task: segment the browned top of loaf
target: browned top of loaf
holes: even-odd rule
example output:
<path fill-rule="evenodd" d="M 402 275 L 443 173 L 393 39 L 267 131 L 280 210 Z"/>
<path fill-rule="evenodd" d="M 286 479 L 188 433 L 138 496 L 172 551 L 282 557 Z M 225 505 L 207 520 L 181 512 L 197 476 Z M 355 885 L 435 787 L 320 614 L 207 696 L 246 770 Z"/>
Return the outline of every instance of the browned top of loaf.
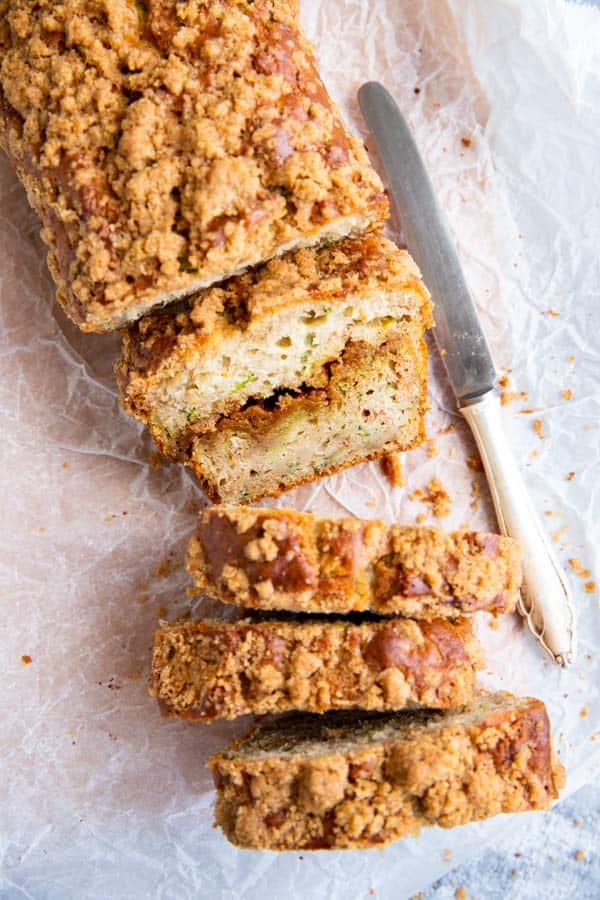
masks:
<path fill-rule="evenodd" d="M 493 534 L 466 532 L 447 534 L 437 529 L 395 525 L 388 527 L 378 520 L 342 519 L 321 519 L 295 510 L 218 506 L 201 511 L 196 533 L 190 544 L 188 566 L 199 587 L 209 595 L 225 601 L 256 608 L 333 612 L 369 609 L 382 614 L 399 613 L 417 618 L 433 618 L 440 615 L 455 616 L 483 608 L 495 612 L 513 611 L 521 579 L 521 548 L 515 540 Z"/>
<path fill-rule="evenodd" d="M 112 0 L 0 0 L 0 139 L 14 161 L 45 224 L 45 238 L 54 250 L 56 275 L 70 311 L 85 327 L 99 329 L 128 319 L 127 306 L 151 305 L 204 280 L 205 285 L 240 267 L 270 257 L 288 242 L 316 234 L 327 224 L 348 216 L 382 219 L 388 210 L 380 182 L 370 166 L 362 144 L 348 134 L 318 75 L 311 48 L 300 32 L 294 0 L 201 0 L 197 2 Z"/>
<path fill-rule="evenodd" d="M 375 292 L 405 292 L 407 310 L 424 329 L 433 326 L 432 307 L 429 295 L 421 280 L 420 272 L 409 254 L 376 231 L 319 248 L 304 248 L 284 255 L 227 280 L 220 285 L 203 290 L 179 305 L 176 312 L 158 310 L 144 317 L 129 328 L 124 337 L 123 360 L 118 366 L 121 381 L 134 372 L 152 372 L 176 353 L 191 354 L 210 341 L 218 345 L 219 335 L 234 329 L 244 329 L 248 324 L 282 307 L 290 310 L 290 317 L 294 316 L 294 306 L 310 301 L 330 303 L 348 301 L 354 295 L 363 296 Z"/>

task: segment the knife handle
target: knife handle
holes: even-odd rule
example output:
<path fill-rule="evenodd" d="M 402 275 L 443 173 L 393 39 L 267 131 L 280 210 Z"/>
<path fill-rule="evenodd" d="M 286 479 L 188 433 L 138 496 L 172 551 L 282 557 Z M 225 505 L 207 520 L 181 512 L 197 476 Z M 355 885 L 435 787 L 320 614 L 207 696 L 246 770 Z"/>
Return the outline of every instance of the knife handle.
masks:
<path fill-rule="evenodd" d="M 502 424 L 499 400 L 496 391 L 492 390 L 480 397 L 461 406 L 460 410 L 472 430 L 486 473 L 501 532 L 518 540 L 524 549 L 523 570 L 523 582 L 519 604 L 519 610 L 526 620 L 528 627 L 555 662 L 565 667 L 573 663 L 576 655 L 576 633 L 575 616 L 571 593 L 565 574 L 556 560 L 541 523 L 532 506 L 518 466 L 506 438 Z"/>

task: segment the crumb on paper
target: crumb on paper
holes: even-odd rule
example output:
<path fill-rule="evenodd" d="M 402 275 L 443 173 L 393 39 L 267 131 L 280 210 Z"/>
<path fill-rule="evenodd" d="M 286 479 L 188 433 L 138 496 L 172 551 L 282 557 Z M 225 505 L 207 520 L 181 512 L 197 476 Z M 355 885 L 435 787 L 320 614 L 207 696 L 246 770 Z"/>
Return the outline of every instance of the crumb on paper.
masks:
<path fill-rule="evenodd" d="M 426 513 L 421 513 L 417 515 L 416 519 L 416 523 L 417 525 L 421 525 L 426 522 L 428 517 Z"/>
<path fill-rule="evenodd" d="M 574 823 L 575 827 L 582 827 L 584 823 L 582 819 L 578 818 L 579 819 L 576 819 Z"/>
<path fill-rule="evenodd" d="M 455 427 L 454 423 L 449 423 L 449 424 L 439 429 L 439 434 L 445 435 L 454 431 Z"/>
<path fill-rule="evenodd" d="M 67 469 L 70 467 L 70 463 L 66 460 L 62 462 L 61 468 L 66 469 Z"/>
<path fill-rule="evenodd" d="M 156 451 L 151 451 L 148 456 L 148 461 L 152 469 L 156 470 L 160 470 L 166 465 L 166 461 L 162 454 Z"/>
<path fill-rule="evenodd" d="M 38 528 L 38 532 L 41 534 L 42 534 L 46 533 L 47 529 L 45 526 L 42 526 Z"/>
<path fill-rule="evenodd" d="M 444 850 L 443 855 L 443 860 L 446 862 L 450 862 L 452 858 L 453 852 L 452 848 L 448 848 Z"/>
<path fill-rule="evenodd" d="M 591 424 L 587 424 L 584 426 L 584 430 L 588 432 L 592 431 L 594 426 Z"/>
<path fill-rule="evenodd" d="M 584 590 L 586 594 L 590 594 L 594 593 L 596 589 L 596 585 L 594 581 L 589 581 L 584 584 Z"/>
<path fill-rule="evenodd" d="M 529 454 L 530 456 L 530 458 L 537 458 L 540 454 L 540 453 L 539 449 L 535 449 Z"/>
<path fill-rule="evenodd" d="M 561 395 L 564 399 L 568 401 L 573 399 L 574 395 L 571 389 L 565 389 L 561 390 Z"/>
<path fill-rule="evenodd" d="M 158 617 L 162 618 L 167 615 L 167 610 L 165 606 L 162 604 L 157 607 L 156 613 Z"/>
<path fill-rule="evenodd" d="M 400 454 L 396 452 L 393 452 L 384 454 L 381 460 L 381 470 L 392 486 L 396 487 L 400 487 L 404 486 L 403 468 Z"/>
<path fill-rule="evenodd" d="M 375 890 L 372 886 L 370 889 L 369 887 L 369 896 L 374 896 L 375 894 Z"/>
<path fill-rule="evenodd" d="M 412 502 L 422 498 L 424 496 L 424 492 L 420 489 L 415 489 L 409 496 L 409 500 Z"/>
<path fill-rule="evenodd" d="M 421 900 L 425 897 L 425 893 L 423 891 L 419 891 L 419 892 L 413 895 L 410 899 L 411 900 Z"/>
<path fill-rule="evenodd" d="M 575 854 L 575 859 L 577 862 L 581 862 L 585 857 L 585 851 L 581 849 L 578 849 Z"/>
<path fill-rule="evenodd" d="M 495 616 L 492 616 L 489 621 L 488 625 L 490 629 L 495 631 L 499 630 L 500 626 L 500 622 L 499 617 Z"/>
<path fill-rule="evenodd" d="M 153 576 L 156 577 L 165 578 L 179 567 L 179 562 L 174 558 L 173 554 L 168 554 L 153 571 Z"/>
<path fill-rule="evenodd" d="M 584 567 L 579 559 L 575 557 L 568 559 L 569 565 L 576 575 L 582 578 L 589 578 L 590 574 L 590 570 Z"/>
<path fill-rule="evenodd" d="M 516 392 L 510 391 L 502 391 L 500 395 L 501 406 L 505 406 L 517 400 L 524 401 L 528 400 L 528 395 L 526 391 L 520 391 Z"/>
<path fill-rule="evenodd" d="M 32 659 L 30 655 L 26 654 L 25 654 L 21 656 L 21 661 L 24 665 L 28 665 L 32 663 Z"/>
<path fill-rule="evenodd" d="M 471 483 L 471 498 L 470 507 L 474 510 L 478 509 L 479 501 L 481 495 L 479 482 L 474 479 Z"/>
<path fill-rule="evenodd" d="M 582 707 L 579 714 L 581 718 L 586 718 L 588 715 L 589 709 L 589 705 L 586 704 L 586 705 Z"/>
<path fill-rule="evenodd" d="M 421 88 L 417 86 L 415 86 L 413 90 L 414 93 L 418 95 L 421 91 Z"/>
<path fill-rule="evenodd" d="M 568 481 L 572 481 L 575 476 L 575 471 L 571 471 L 567 474 L 566 479 Z"/>
<path fill-rule="evenodd" d="M 552 307 L 546 311 L 546 314 L 552 317 L 558 317 L 560 316 L 560 312 L 554 308 Z"/>
<path fill-rule="evenodd" d="M 448 516 L 451 511 L 451 498 L 438 477 L 431 479 L 426 488 L 426 493 L 421 492 L 420 502 L 429 505 L 432 515 L 437 518 L 442 518 Z"/>
<path fill-rule="evenodd" d="M 465 147 L 470 147 L 473 141 L 469 138 L 464 136 L 462 137 L 461 138 L 461 144 Z"/>
<path fill-rule="evenodd" d="M 475 453 L 474 455 L 468 456 L 466 461 L 469 469 L 474 472 L 484 472 L 483 464 L 480 457 L 479 453 Z"/>
<path fill-rule="evenodd" d="M 438 455 L 438 451 L 437 440 L 434 438 L 429 438 L 426 443 L 426 453 L 429 458 L 434 458 Z"/>
<path fill-rule="evenodd" d="M 535 419 L 533 422 L 533 427 L 536 434 L 540 440 L 544 439 L 543 429 L 543 425 L 541 419 Z"/>
<path fill-rule="evenodd" d="M 498 382 L 501 387 L 507 389 L 510 383 L 509 376 L 505 374 L 498 379 Z"/>
<path fill-rule="evenodd" d="M 469 894 L 467 890 L 464 886 L 460 886 L 456 889 L 454 894 L 455 900 L 468 900 Z"/>
<path fill-rule="evenodd" d="M 145 604 L 149 599 L 149 595 L 147 594 L 142 594 L 137 598 L 137 602 L 141 605 Z"/>
<path fill-rule="evenodd" d="M 126 675 L 126 678 L 133 681 L 139 680 L 142 674 L 140 669 L 134 669 Z"/>
<path fill-rule="evenodd" d="M 552 532 L 552 541 L 557 544 L 562 538 L 564 534 L 568 529 L 568 524 L 565 524 L 560 527 Z"/>
<path fill-rule="evenodd" d="M 566 356 L 566 361 L 571 364 L 575 362 L 576 356 L 573 354 Z"/>

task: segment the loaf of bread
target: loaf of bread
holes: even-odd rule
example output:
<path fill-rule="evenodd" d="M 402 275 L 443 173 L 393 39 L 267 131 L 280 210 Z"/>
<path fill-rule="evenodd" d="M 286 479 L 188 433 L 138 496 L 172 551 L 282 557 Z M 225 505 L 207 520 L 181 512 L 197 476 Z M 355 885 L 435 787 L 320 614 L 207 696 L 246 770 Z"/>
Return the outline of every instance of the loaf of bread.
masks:
<path fill-rule="evenodd" d="M 553 754 L 548 715 L 542 701 L 501 693 L 481 695 L 470 707 L 448 712 L 433 711 L 358 718 L 345 715 L 305 716 L 261 726 L 210 759 L 217 791 L 215 821 L 232 843 L 245 848 L 281 850 L 364 848 L 379 846 L 419 832 L 422 826 L 437 825 L 447 828 L 499 814 L 547 808 L 564 783 L 564 770 Z"/>
<path fill-rule="evenodd" d="M 356 708 L 381 711 L 420 706 L 447 708 L 469 702 L 474 696 L 476 669 L 483 666 L 483 655 L 468 620 L 421 622 L 405 619 L 370 621 L 358 623 L 338 619 L 286 620 L 269 619 L 258 621 L 245 619 L 236 622 L 208 621 L 162 624 L 155 634 L 151 688 L 164 714 L 208 723 L 217 718 L 231 719 L 248 713 L 261 714 L 299 710 L 314 712 Z"/>
<path fill-rule="evenodd" d="M 114 330 L 150 310 L 290 249 L 318 244 L 362 231 L 387 215 L 387 200 L 360 141 L 349 135 L 317 72 L 313 52 L 300 30 L 296 0 L 199 0 L 193 3 L 158 0 L 99 2 L 92 0 L 63 0 L 59 3 L 3 0 L 0 27 L 0 139 L 44 224 L 42 235 L 49 248 L 49 266 L 58 288 L 58 297 L 68 314 L 86 331 Z"/>
<path fill-rule="evenodd" d="M 427 360 L 423 331 L 432 324 L 430 298 L 410 257 L 377 232 L 317 250 L 302 249 L 207 290 L 182 303 L 175 314 L 169 310 L 152 313 L 128 329 L 116 371 L 123 408 L 146 423 L 160 448 L 171 459 L 185 461 L 196 473 L 211 500 L 236 503 L 278 493 L 303 482 L 391 450 L 408 449 L 423 440 Z"/>
<path fill-rule="evenodd" d="M 290 509 L 266 509 L 243 507 L 220 506 L 203 509 L 189 547 L 188 568 L 201 592 L 215 599 L 256 609 L 330 613 L 369 611 L 386 615 L 395 614 L 422 619 L 456 617 L 482 610 L 498 613 L 514 611 L 521 580 L 521 547 L 515 540 L 500 535 L 465 531 L 449 534 L 434 528 L 396 525 L 386 526 L 382 521 L 344 518 L 328 519 Z"/>

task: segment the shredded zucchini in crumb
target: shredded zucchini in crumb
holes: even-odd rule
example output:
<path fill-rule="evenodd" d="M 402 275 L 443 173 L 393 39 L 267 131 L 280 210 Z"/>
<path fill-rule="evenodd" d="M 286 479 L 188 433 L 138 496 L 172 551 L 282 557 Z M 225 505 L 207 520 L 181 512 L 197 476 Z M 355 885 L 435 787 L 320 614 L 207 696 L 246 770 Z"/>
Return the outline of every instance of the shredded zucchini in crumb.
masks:
<path fill-rule="evenodd" d="M 236 393 L 249 383 L 255 379 L 254 373 L 249 373 L 245 378 L 238 382 L 233 386 L 229 392 L 231 394 Z"/>

